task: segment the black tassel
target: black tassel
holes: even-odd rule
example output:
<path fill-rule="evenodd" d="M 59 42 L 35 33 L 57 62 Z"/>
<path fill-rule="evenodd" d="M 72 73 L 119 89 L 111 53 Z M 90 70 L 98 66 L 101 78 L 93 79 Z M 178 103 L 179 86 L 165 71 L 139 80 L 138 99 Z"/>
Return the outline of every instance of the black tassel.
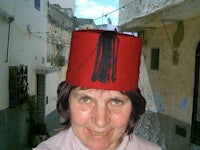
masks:
<path fill-rule="evenodd" d="M 116 75 L 117 63 L 118 45 L 119 41 L 117 38 L 117 32 L 109 31 L 106 31 L 102 32 L 100 36 L 99 36 L 97 48 L 97 53 L 96 58 L 92 80 L 93 81 L 99 80 L 99 81 L 104 83 L 112 81 L 113 83 L 116 79 Z"/>

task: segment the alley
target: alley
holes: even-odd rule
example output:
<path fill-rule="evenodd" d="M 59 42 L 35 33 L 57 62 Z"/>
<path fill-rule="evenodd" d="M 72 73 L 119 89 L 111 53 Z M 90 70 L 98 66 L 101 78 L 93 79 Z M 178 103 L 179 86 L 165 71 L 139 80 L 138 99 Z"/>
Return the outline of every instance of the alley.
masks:
<path fill-rule="evenodd" d="M 89 29 L 100 30 L 117 30 L 118 34 L 122 32 L 142 39 L 142 50 L 140 62 L 140 66 L 139 81 L 138 85 L 146 101 L 146 110 L 144 114 L 136 125 L 134 131 L 136 135 L 161 146 L 163 150 L 200 150 L 200 101 L 199 97 L 200 41 L 200 0 L 160 0 L 152 1 L 130 0 L 119 0 L 117 8 L 113 11 L 101 12 L 101 16 L 97 17 L 80 18 L 74 14 L 78 5 L 76 0 L 66 0 L 67 8 L 63 8 L 62 3 L 51 3 L 51 0 L 36 0 L 30 1 L 26 0 L 19 2 L 16 0 L 1 0 L 0 5 L 0 66 L 1 70 L 0 81 L 0 138 L 0 150 L 29 150 L 36 146 L 41 142 L 56 134 L 62 126 L 60 122 L 62 119 L 58 113 L 57 108 L 57 90 L 58 86 L 61 82 L 66 80 L 66 74 L 68 63 L 68 59 L 71 43 L 72 32 L 78 30 L 85 30 Z M 118 24 L 113 24 L 112 14 L 118 12 Z M 90 1 L 90 4 L 98 4 L 103 7 L 99 1 Z M 98 25 L 95 22 L 98 18 L 102 24 Z M 92 8 L 86 8 L 92 12 Z"/>

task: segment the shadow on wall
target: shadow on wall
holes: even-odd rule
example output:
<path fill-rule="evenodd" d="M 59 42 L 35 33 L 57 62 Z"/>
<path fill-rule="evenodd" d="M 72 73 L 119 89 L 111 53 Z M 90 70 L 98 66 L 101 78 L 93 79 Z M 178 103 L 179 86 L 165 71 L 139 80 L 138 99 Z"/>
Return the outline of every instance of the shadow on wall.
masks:
<path fill-rule="evenodd" d="M 175 150 L 173 149 L 180 150 L 190 150 L 190 132 L 191 126 L 188 124 L 173 118 L 167 116 L 162 114 L 160 114 L 158 115 L 161 127 L 161 132 L 163 133 L 163 137 L 165 141 L 166 146 L 166 150 Z"/>
<path fill-rule="evenodd" d="M 49 115 L 47 116 L 46 123 L 41 123 L 35 122 L 34 118 L 36 114 L 35 113 L 35 96 L 33 96 L 28 98 L 27 102 L 21 104 L 14 108 L 8 108 L 4 110 L 0 111 L 0 150 L 31 150 L 31 147 L 33 147 L 38 144 L 41 140 L 45 140 L 48 136 L 50 133 L 50 135 L 55 134 L 54 128 L 55 129 L 60 127 L 60 118 L 56 110 Z M 45 139 L 40 139 L 43 138 Z"/>
<path fill-rule="evenodd" d="M 146 111 L 144 115 L 143 115 L 138 123 L 135 128 L 134 132 L 139 136 L 144 138 L 145 139 L 161 145 L 162 149 L 163 150 L 200 150 L 200 149 L 195 149 L 198 146 L 192 146 L 195 147 L 195 148 L 191 149 L 190 136 L 190 131 L 191 127 L 190 125 L 175 119 L 162 114 L 148 111 Z"/>
<path fill-rule="evenodd" d="M 29 119 L 29 112 L 28 107 L 29 109 L 28 103 L 25 103 L 15 108 L 10 108 L 0 111 L 0 149 L 3 150 L 24 150 L 29 144 L 29 128 L 30 124 Z"/>

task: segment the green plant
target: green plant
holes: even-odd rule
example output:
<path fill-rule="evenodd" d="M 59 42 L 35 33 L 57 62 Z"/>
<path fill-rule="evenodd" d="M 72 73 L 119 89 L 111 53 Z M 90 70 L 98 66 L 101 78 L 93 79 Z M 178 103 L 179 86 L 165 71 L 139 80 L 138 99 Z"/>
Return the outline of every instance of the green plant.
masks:
<path fill-rule="evenodd" d="M 58 56 L 56 56 L 53 60 L 53 64 L 58 67 L 66 65 L 65 64 L 65 57 L 60 55 Z"/>

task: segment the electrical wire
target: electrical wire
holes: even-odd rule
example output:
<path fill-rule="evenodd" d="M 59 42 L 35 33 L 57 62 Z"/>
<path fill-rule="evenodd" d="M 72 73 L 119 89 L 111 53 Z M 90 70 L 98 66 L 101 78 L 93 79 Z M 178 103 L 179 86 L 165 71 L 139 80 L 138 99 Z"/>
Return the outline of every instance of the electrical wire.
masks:
<path fill-rule="evenodd" d="M 40 32 L 42 31 L 34 32 L 28 32 L 25 30 L 24 30 L 17 25 L 15 21 L 15 26 L 18 31 L 19 32 L 25 35 L 27 35 L 43 40 L 47 40 L 47 42 L 50 43 L 54 44 L 57 42 L 51 42 L 46 39 L 48 39 L 48 37 L 40 34 L 45 34 L 45 35 L 53 33 L 57 33 L 59 31 L 45 32 Z M 138 0 L 133 0 L 135 1 L 132 1 L 126 4 L 121 7 L 120 7 L 117 9 L 107 13 L 101 16 L 94 19 L 92 20 L 102 19 L 100 18 L 106 17 L 111 14 L 122 9 L 124 9 L 128 7 L 133 3 L 137 1 Z"/>
<path fill-rule="evenodd" d="M 47 43 L 56 44 L 60 44 L 57 42 L 53 41 L 49 41 L 47 36 L 44 35 L 57 33 L 62 32 L 57 30 L 50 32 L 43 32 L 39 31 L 35 32 L 28 32 L 28 31 L 23 29 L 18 25 L 17 24 L 15 20 L 14 22 L 15 28 L 16 28 L 18 32 L 24 35 L 32 37 L 43 40 L 43 41 L 47 41 Z"/>
<path fill-rule="evenodd" d="M 167 36 L 167 38 L 169 42 L 172 52 L 174 52 L 174 48 L 171 41 L 168 33 L 166 28 L 165 23 L 166 22 L 162 21 L 162 24 L 164 28 L 164 30 Z"/>
<path fill-rule="evenodd" d="M 135 0 L 128 3 L 129 4 L 123 5 L 123 6 L 118 8 L 118 9 L 112 11 L 101 16 L 94 19 L 92 20 L 102 19 L 100 18 L 106 17 L 111 14 L 122 9 L 124 9 L 131 5 L 133 3 L 137 1 L 138 0 Z"/>

